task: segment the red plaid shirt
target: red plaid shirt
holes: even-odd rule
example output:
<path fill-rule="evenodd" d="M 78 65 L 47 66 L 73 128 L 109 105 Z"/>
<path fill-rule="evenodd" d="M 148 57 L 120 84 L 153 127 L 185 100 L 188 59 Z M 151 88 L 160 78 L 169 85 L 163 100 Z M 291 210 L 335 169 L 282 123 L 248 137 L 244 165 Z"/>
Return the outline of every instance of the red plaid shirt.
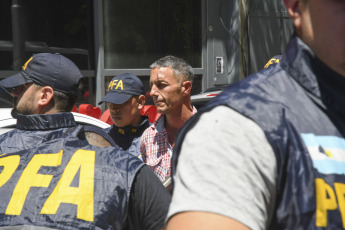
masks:
<path fill-rule="evenodd" d="M 143 161 L 150 167 L 159 178 L 162 182 L 171 175 L 171 166 L 172 148 L 168 140 L 168 136 L 167 132 L 165 128 L 165 115 L 161 115 L 150 127 L 145 130 L 141 137 L 140 146 L 140 150 Z M 197 111 L 195 107 L 193 107 L 193 113 L 194 115 Z"/>

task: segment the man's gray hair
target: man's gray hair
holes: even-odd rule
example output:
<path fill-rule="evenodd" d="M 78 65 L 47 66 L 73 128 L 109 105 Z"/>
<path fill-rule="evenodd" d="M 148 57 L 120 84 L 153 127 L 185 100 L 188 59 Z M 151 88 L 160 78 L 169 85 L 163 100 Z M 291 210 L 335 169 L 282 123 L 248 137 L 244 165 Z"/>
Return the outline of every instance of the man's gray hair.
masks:
<path fill-rule="evenodd" d="M 174 72 L 175 77 L 178 79 L 179 83 L 181 83 L 186 80 L 192 82 L 194 77 L 194 72 L 191 66 L 184 60 L 180 58 L 173 56 L 169 55 L 162 58 L 161 58 L 150 65 L 151 69 L 155 68 L 170 67 Z M 183 79 L 180 77 L 182 75 Z"/>

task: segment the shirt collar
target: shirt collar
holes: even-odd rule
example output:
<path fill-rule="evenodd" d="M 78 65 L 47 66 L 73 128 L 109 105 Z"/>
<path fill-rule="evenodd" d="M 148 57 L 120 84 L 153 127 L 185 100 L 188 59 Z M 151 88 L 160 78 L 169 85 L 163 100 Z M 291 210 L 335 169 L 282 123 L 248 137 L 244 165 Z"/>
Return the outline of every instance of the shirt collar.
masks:
<path fill-rule="evenodd" d="M 60 113 L 56 114 L 46 114 L 28 115 L 24 115 L 18 114 L 17 121 L 17 128 L 23 130 L 39 130 L 52 129 L 63 128 L 72 127 L 77 125 L 74 119 L 74 117 L 72 113 Z"/>
<path fill-rule="evenodd" d="M 163 113 L 154 123 L 151 127 L 152 127 L 152 128 L 157 130 L 157 132 L 162 133 L 165 129 L 165 116 Z M 193 115 L 197 113 L 197 109 L 193 106 Z"/>
<path fill-rule="evenodd" d="M 149 122 L 147 116 L 141 116 L 142 120 L 140 124 L 135 126 L 118 127 L 114 124 L 113 123 L 114 130 L 120 134 L 124 135 L 128 135 L 132 134 L 134 135 L 139 132 L 140 133 L 150 125 L 147 126 L 144 124 Z"/>
<path fill-rule="evenodd" d="M 318 59 L 314 53 L 299 37 L 295 36 L 290 42 L 287 49 L 286 58 L 282 63 L 282 67 L 300 84 L 314 97 L 319 98 L 325 105 L 334 109 L 342 113 L 345 113 L 345 100 L 341 100 L 345 97 L 345 78 L 331 69 L 319 59 Z"/>

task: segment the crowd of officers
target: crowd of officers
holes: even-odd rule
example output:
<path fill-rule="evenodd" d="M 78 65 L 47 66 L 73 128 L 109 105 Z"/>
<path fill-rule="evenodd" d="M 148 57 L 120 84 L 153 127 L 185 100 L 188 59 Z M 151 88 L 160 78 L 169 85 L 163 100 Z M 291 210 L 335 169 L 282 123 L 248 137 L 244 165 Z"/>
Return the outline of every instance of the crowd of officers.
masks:
<path fill-rule="evenodd" d="M 23 66 L 22 71 L 1 81 L 0 86 L 11 92 L 14 102 L 11 114 L 17 121 L 17 128 L 0 136 L 0 228 L 9 229 L 179 229 L 345 229 L 345 138 L 345 0 L 283 0 L 295 28 L 295 33 L 291 38 L 285 53 L 267 64 L 263 70 L 227 87 L 222 93 L 197 111 L 190 99 L 194 73 L 191 66 L 181 58 L 173 56 L 162 57 L 150 66 L 150 93 L 160 117 L 151 124 L 148 118 L 139 114 L 146 101 L 143 84 L 137 76 L 127 73 L 115 76 L 110 82 L 106 96 L 98 103 L 106 103 L 114 125 L 105 129 L 77 124 L 71 112 L 83 83 L 83 77 L 77 66 L 70 60 L 60 54 L 42 53 L 34 54 Z"/>

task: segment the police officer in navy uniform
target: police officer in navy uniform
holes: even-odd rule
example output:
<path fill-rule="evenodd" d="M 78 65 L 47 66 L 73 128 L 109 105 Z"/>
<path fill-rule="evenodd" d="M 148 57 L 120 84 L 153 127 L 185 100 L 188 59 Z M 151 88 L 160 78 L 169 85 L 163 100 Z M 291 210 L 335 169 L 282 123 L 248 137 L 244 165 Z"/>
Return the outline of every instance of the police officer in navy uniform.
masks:
<path fill-rule="evenodd" d="M 345 0 L 284 0 L 285 5 L 295 27 L 295 33 L 292 37 L 281 60 L 271 67 L 246 78 L 242 81 L 231 85 L 199 111 L 197 115 L 190 119 L 180 132 L 174 150 L 172 167 L 174 182 L 173 200 L 169 208 L 167 230 L 240 229 L 344 229 L 345 223 L 345 57 Z"/>
<path fill-rule="evenodd" d="M 17 74 L 0 81 L 0 85 L 5 88 L 10 89 L 14 99 L 12 114 L 17 118 L 17 128 L 0 136 L 0 164 L 2 168 L 0 176 L 0 228 L 30 229 L 34 228 L 47 229 L 161 229 L 171 197 L 150 169 L 137 158 L 118 147 L 103 144 L 104 148 L 90 144 L 93 138 L 87 138 L 84 126 L 76 124 L 71 111 L 76 100 L 79 85 L 83 76 L 75 64 L 61 54 L 40 53 L 32 56 L 23 67 L 22 71 Z"/>
<path fill-rule="evenodd" d="M 105 132 L 109 134 L 117 145 L 137 157 L 141 159 L 140 148 L 140 138 L 145 129 L 151 125 L 147 116 L 141 116 L 140 111 L 145 106 L 145 96 L 144 87 L 141 80 L 135 75 L 129 73 L 126 73 L 113 77 L 109 84 L 107 95 L 103 98 L 99 104 L 106 102 L 110 112 L 111 118 L 114 123 L 111 127 L 105 129 Z"/>

